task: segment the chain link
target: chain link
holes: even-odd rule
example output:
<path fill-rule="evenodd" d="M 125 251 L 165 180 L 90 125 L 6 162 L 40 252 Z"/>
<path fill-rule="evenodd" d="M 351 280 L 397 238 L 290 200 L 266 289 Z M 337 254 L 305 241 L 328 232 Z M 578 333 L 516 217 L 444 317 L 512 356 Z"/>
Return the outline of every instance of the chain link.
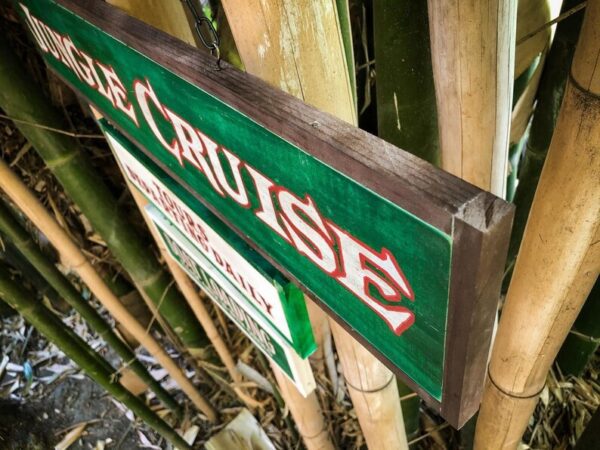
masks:
<path fill-rule="evenodd" d="M 221 59 L 219 46 L 220 44 L 220 39 L 212 21 L 203 13 L 199 13 L 193 4 L 191 0 L 181 0 L 187 7 L 193 16 L 196 33 L 204 46 L 211 52 L 211 54 L 217 58 L 217 66 L 220 70 L 220 63 Z"/>

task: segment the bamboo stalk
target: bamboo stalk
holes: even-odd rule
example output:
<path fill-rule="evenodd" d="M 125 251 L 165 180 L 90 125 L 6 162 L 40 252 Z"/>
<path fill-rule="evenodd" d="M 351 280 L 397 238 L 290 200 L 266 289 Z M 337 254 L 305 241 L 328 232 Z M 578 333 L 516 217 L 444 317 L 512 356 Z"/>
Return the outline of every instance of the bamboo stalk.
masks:
<path fill-rule="evenodd" d="M 557 357 L 557 362 L 563 374 L 568 375 L 580 376 L 600 345 L 600 280 L 597 280 L 579 315 L 561 348 Z"/>
<path fill-rule="evenodd" d="M 111 328 L 95 309 L 83 299 L 71 283 L 42 253 L 30 237 L 26 230 L 13 218 L 11 212 L 0 201 L 0 230 L 7 235 L 18 249 L 46 280 L 90 325 L 122 359 L 125 366 L 131 369 L 144 383 L 148 385 L 160 400 L 168 407 L 180 416 L 181 412 L 179 405 L 173 398 L 149 373 L 126 344 L 115 334 Z"/>
<path fill-rule="evenodd" d="M 219 332 L 203 302 L 197 288 L 184 271 L 170 255 L 151 220 L 145 212 L 145 206 L 149 203 L 143 195 L 128 181 L 127 185 L 158 247 L 160 252 L 168 267 L 177 285 L 186 299 L 197 319 L 203 327 L 209 339 L 235 384 L 241 384 L 243 379 L 236 366 L 235 362 L 227 345 L 222 338 Z M 237 386 L 232 387 L 237 395 L 248 407 L 253 408 L 260 406 L 260 403 L 247 394 L 244 390 Z M 123 173 L 124 180 L 127 180 L 127 176 Z"/>
<path fill-rule="evenodd" d="M 427 6 L 425 2 L 409 0 L 380 0 L 373 3 L 373 24 L 375 51 L 378 134 L 381 138 L 434 164 L 440 166 L 439 141 L 436 108 L 436 101 L 429 41 L 429 28 Z"/>
<path fill-rule="evenodd" d="M 354 339 L 338 324 L 331 321 L 331 328 L 342 367 L 343 372 L 351 399 L 368 447 L 374 450 L 382 449 L 407 450 L 408 446 L 402 411 L 400 404 L 400 398 L 395 376 L 367 350 Z"/>
<path fill-rule="evenodd" d="M 60 226 L 49 214 L 37 199 L 8 167 L 4 162 L 0 160 L 0 186 L 11 199 L 46 236 L 51 243 L 61 253 L 61 259 L 75 271 L 96 297 L 113 316 L 127 328 L 138 341 L 167 371 L 187 395 L 196 407 L 205 414 L 210 421 L 215 421 L 217 417 L 215 410 L 200 394 L 174 361 L 167 354 L 152 336 L 119 301 L 77 246 Z"/>
<path fill-rule="evenodd" d="M 545 51 L 549 43 L 552 32 L 550 26 L 531 36 L 531 32 L 550 21 L 552 17 L 551 5 L 549 0 L 519 0 L 517 10 L 517 19 L 516 38 L 515 59 L 514 68 L 515 72 L 514 76 L 517 78 L 523 74 L 531 64 L 531 61 L 538 55 Z"/>
<path fill-rule="evenodd" d="M 68 328 L 55 316 L 39 303 L 34 300 L 31 295 L 11 280 L 6 267 L 0 266 L 0 298 L 16 310 L 41 333 L 49 340 L 54 343 L 89 376 L 106 390 L 114 397 L 125 405 L 158 433 L 178 448 L 182 450 L 191 448 L 170 426 L 156 415 L 143 401 L 132 394 L 117 382 L 113 382 L 112 372 L 88 354 L 93 351 L 83 340 L 72 333 L 67 333 Z M 82 349 L 87 347 L 88 353 Z"/>
<path fill-rule="evenodd" d="M 600 175 L 600 68 L 597 63 L 600 56 L 600 0 L 590 0 L 587 5 L 585 18 L 556 127 L 535 197 L 509 289 L 492 355 L 476 432 L 476 447 L 480 449 L 514 449 L 520 440 L 546 379 L 547 373 L 560 347 L 600 272 L 600 190 L 598 182 Z"/>
<path fill-rule="evenodd" d="M 128 221 L 126 212 L 120 208 L 106 185 L 84 155 L 81 145 L 75 138 L 23 123 L 37 123 L 61 129 L 65 128 L 62 112 L 55 108 L 29 75 L 6 41 L 0 43 L 0 107 L 10 116 L 19 120 L 15 124 L 40 155 L 66 191 L 104 240 L 111 251 L 130 275 L 135 285 L 147 294 L 154 305 L 160 305 L 160 312 L 190 352 L 196 356 L 201 356 L 207 340 L 190 309 L 174 287 L 168 274 L 158 262 L 151 249 Z"/>
<path fill-rule="evenodd" d="M 121 9 L 130 15 L 135 17 L 182 40 L 192 45 L 196 43 L 194 34 L 188 23 L 185 8 L 181 0 L 109 0 L 108 2 Z"/>
<path fill-rule="evenodd" d="M 513 82 L 514 48 L 516 21 L 516 0 L 493 0 L 486 2 L 475 0 L 428 0 L 431 46 L 443 168 L 477 186 L 501 197 L 505 195 Z"/>
<path fill-rule="evenodd" d="M 335 0 L 314 2 L 309 0 L 294 1 L 280 0 L 269 2 L 269 7 L 264 9 L 262 0 L 222 0 L 223 5 L 239 52 L 245 67 L 248 72 L 320 109 L 330 113 L 352 124 L 357 124 L 356 110 L 348 69 L 347 53 L 344 44 Z M 348 333 L 330 320 L 330 324 L 347 384 L 356 387 L 349 390 L 363 433 L 369 447 L 375 449 L 393 448 L 398 449 L 407 448 L 397 387 L 391 372 Z M 310 430 L 314 430 L 313 423 L 319 423 L 322 414 L 312 401 L 298 399 L 294 401 L 286 399 L 302 436 L 311 436 Z M 364 377 L 365 373 L 371 373 L 374 377 Z M 312 413 L 304 413 L 303 409 L 310 409 Z M 298 409 L 299 413 L 294 413 L 294 408 Z M 313 26 L 300 26 L 307 23 Z M 318 316 L 316 322 L 322 323 Z M 324 342 L 317 342 L 320 347 Z"/>
<path fill-rule="evenodd" d="M 266 8 L 264 0 L 223 0 L 221 3 L 225 11 L 238 50 L 246 71 L 320 109 L 333 114 L 351 123 L 356 123 L 354 101 L 346 58 L 346 51 L 340 29 L 336 0 L 315 1 L 305 0 L 271 0 Z"/>
<path fill-rule="evenodd" d="M 583 19 L 583 12 L 579 12 L 558 24 L 552 45 L 547 55 L 545 64 L 536 96 L 536 109 L 532 119 L 531 128 L 526 144 L 524 158 L 519 170 L 519 184 L 516 190 L 514 201 L 516 208 L 514 222 L 508 254 L 507 263 L 509 273 L 505 280 L 505 288 L 510 280 L 510 273 L 518 251 L 539 179 L 550 143 L 563 96 L 577 40 Z M 565 0 L 562 10 L 566 11 L 583 2 L 583 0 Z"/>
<path fill-rule="evenodd" d="M 330 438 L 329 433 L 316 392 L 314 391 L 305 398 L 302 396 L 294 385 L 275 364 L 270 364 L 273 371 L 283 398 L 293 417 L 296 424 L 302 424 L 302 427 L 298 426 L 304 444 L 308 450 L 334 450 L 335 448 Z M 298 404 L 304 407 L 293 407 Z M 320 412 L 315 415 L 315 411 Z"/>
<path fill-rule="evenodd" d="M 21 272 L 23 276 L 34 286 L 36 291 L 41 298 L 46 297 L 54 309 L 64 313 L 68 312 L 71 308 L 58 294 L 37 271 L 29 262 L 1 232 L 0 235 L 0 259 L 6 262 Z"/>

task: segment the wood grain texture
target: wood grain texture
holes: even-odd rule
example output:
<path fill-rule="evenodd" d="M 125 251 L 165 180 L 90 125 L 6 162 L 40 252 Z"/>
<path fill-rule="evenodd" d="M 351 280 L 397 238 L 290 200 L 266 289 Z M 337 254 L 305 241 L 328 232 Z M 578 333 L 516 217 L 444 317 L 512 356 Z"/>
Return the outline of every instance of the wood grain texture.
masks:
<path fill-rule="evenodd" d="M 600 17 L 600 0 L 588 2 L 584 24 L 572 66 L 572 77 L 569 81 L 547 158 L 536 193 L 507 296 L 489 368 L 489 377 L 477 426 L 476 447 L 482 449 L 514 449 L 520 440 L 535 405 L 535 400 L 542 389 L 550 366 L 600 272 L 600 130 L 600 65 L 600 31 L 596 28 Z"/>
<path fill-rule="evenodd" d="M 514 46 L 516 19 L 516 0 L 428 0 L 432 57 L 435 82 L 443 169 L 503 198 L 505 192 L 509 133 L 512 98 Z"/>

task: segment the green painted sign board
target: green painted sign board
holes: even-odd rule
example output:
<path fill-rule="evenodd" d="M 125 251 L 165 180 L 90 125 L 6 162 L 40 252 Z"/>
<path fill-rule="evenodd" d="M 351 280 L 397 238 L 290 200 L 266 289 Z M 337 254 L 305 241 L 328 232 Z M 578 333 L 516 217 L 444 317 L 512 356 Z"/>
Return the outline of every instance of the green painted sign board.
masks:
<path fill-rule="evenodd" d="M 125 175 L 133 185 L 173 223 L 187 238 L 198 251 L 215 266 L 249 299 L 246 308 L 255 318 L 259 314 L 264 320 L 268 320 L 273 326 L 295 349 L 301 357 L 306 357 L 313 353 L 316 347 L 303 294 L 297 287 L 282 276 L 278 271 L 234 233 L 197 200 L 180 186 L 121 134 L 102 119 L 100 123 L 109 144 Z"/>
<path fill-rule="evenodd" d="M 460 426 L 478 409 L 513 212 L 507 203 L 480 190 L 375 137 L 320 111 L 225 64 L 218 71 L 212 58 L 98 0 L 17 0 L 18 9 L 49 66 L 100 110 L 109 121 L 137 145 L 176 182 L 207 207 L 286 276 L 295 281 L 369 349 L 400 376 L 453 425 Z"/>
<path fill-rule="evenodd" d="M 260 322 L 241 305 L 251 302 L 246 296 L 228 280 L 218 268 L 209 262 L 181 232 L 163 216 L 157 208 L 149 204 L 146 209 L 170 254 L 197 284 L 250 339 L 270 360 L 274 362 L 295 385 L 303 396 L 310 394 L 316 386 L 309 360 L 300 358 L 292 347 L 280 337 L 278 332 L 264 321 Z"/>

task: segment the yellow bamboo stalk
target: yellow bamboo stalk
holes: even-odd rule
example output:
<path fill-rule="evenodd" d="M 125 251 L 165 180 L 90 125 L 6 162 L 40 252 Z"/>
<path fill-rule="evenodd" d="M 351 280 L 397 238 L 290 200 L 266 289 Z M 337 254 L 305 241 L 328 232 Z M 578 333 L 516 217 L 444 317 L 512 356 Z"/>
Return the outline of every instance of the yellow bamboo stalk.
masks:
<path fill-rule="evenodd" d="M 11 170 L 4 162 L 0 160 L 0 187 L 23 211 L 36 227 L 40 229 L 60 254 L 62 261 L 80 277 L 94 295 L 113 316 L 119 322 L 128 329 L 137 341 L 162 365 L 199 410 L 203 412 L 210 421 L 215 421 L 217 417 L 215 410 L 205 398 L 201 395 L 175 362 L 168 355 L 151 335 L 119 301 L 79 248 L 71 239 L 65 231 L 48 212 L 35 196 Z"/>
<path fill-rule="evenodd" d="M 545 62 L 545 55 L 550 45 L 552 33 L 552 27 L 548 27 L 528 38 L 531 33 L 552 19 L 552 15 L 558 12 L 559 8 L 556 1 L 548 0 L 518 0 L 517 20 L 516 41 L 521 43 L 516 45 L 514 78 L 516 79 L 527 70 L 538 56 L 540 59 L 534 72 L 514 106 L 511 115 L 511 123 L 509 144 L 516 144 L 523 136 L 533 112 L 535 97 Z"/>
<path fill-rule="evenodd" d="M 368 351 L 354 339 L 338 324 L 331 320 L 331 328 L 349 393 L 368 447 L 373 450 L 409 450 L 400 403 L 400 398 L 395 377 L 391 371 L 381 363 Z"/>
<path fill-rule="evenodd" d="M 238 50 L 246 71 L 320 109 L 328 112 L 350 123 L 356 123 L 356 114 L 350 80 L 345 60 L 344 49 L 335 0 L 312 1 L 308 0 L 223 0 L 222 3 Z"/>
<path fill-rule="evenodd" d="M 242 61 L 248 72 L 318 108 L 356 125 L 357 119 L 352 89 L 346 63 L 336 4 L 335 0 L 312 1 L 308 0 L 221 0 Z M 330 321 L 332 331 L 354 407 L 368 446 L 373 449 L 408 449 L 396 381 L 391 372 L 341 327 Z M 286 399 L 302 435 L 309 436 L 314 429 L 313 423 L 303 423 L 310 415 L 303 412 L 301 399 Z M 316 336 L 326 336 L 320 324 L 324 323 L 325 313 L 309 306 L 313 328 Z M 305 408 L 313 408 L 315 417 L 322 415 L 309 400 L 304 400 Z M 314 443 L 305 440 L 307 446 Z M 301 413 L 294 413 L 296 407 Z M 322 340 L 318 345 L 323 346 Z"/>
<path fill-rule="evenodd" d="M 329 436 L 329 432 L 315 390 L 304 399 L 295 386 L 283 373 L 275 364 L 271 364 L 272 369 L 278 384 L 280 392 L 286 403 L 299 429 L 303 442 L 308 450 L 334 450 L 334 446 Z M 293 406 L 300 405 L 301 407 Z"/>
<path fill-rule="evenodd" d="M 126 12 L 130 15 L 139 19 L 180 39 L 192 45 L 195 45 L 195 38 L 192 30 L 189 25 L 184 6 L 180 0 L 108 0 L 108 2 Z"/>
<path fill-rule="evenodd" d="M 526 71 L 535 57 L 546 50 L 551 38 L 552 32 L 552 27 L 548 27 L 534 35 L 524 40 L 523 39 L 546 23 L 550 21 L 555 10 L 559 8 L 552 4 L 558 2 L 550 0 L 519 0 L 517 14 L 516 42 L 524 41 L 516 45 L 514 75 L 517 78 Z"/>
<path fill-rule="evenodd" d="M 528 422 L 551 365 L 600 271 L 600 107 L 600 27 L 600 0 L 589 0 L 583 26 L 558 120 L 536 193 L 510 285 L 490 363 L 488 377 L 476 431 L 476 449 L 516 449 Z"/>
<path fill-rule="evenodd" d="M 332 355 L 327 355 L 324 343 L 330 336 L 331 332 L 327 315 L 311 300 L 305 297 L 308 312 L 315 341 L 317 344 L 317 349 L 310 357 L 312 367 L 321 373 L 325 368 L 325 358 Z"/>
<path fill-rule="evenodd" d="M 193 311 L 196 317 L 204 329 L 208 338 L 222 361 L 235 384 L 240 385 L 243 381 L 242 377 L 237 368 L 234 360 L 229 349 L 220 334 L 201 298 L 195 285 L 177 263 L 170 255 L 152 222 L 145 211 L 145 206 L 149 203 L 145 197 L 128 181 L 127 185 L 158 247 L 161 254 L 173 276 L 174 280 Z M 260 402 L 254 399 L 238 386 L 233 385 L 233 389 L 242 401 L 250 408 L 256 408 L 260 406 Z M 123 172 L 123 177 L 127 180 L 127 176 Z"/>
<path fill-rule="evenodd" d="M 516 0 L 428 0 L 432 57 L 440 133 L 440 146 L 442 153 L 442 165 L 445 170 L 499 196 L 504 196 L 506 184 L 508 144 L 511 114 L 516 18 Z"/>

